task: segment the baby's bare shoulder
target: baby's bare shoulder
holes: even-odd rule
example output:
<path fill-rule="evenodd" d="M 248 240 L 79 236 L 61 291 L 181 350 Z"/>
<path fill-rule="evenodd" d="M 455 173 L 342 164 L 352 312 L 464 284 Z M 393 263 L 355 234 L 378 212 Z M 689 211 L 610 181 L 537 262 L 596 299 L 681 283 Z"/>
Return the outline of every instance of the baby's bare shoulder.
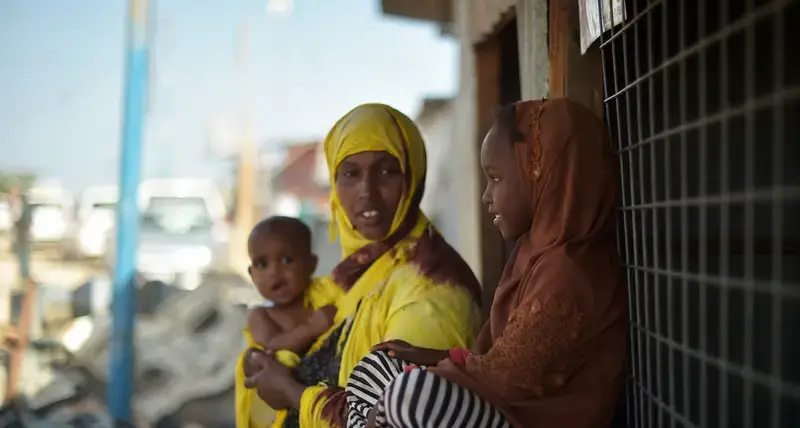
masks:
<path fill-rule="evenodd" d="M 248 312 L 247 319 L 247 323 L 248 327 L 251 331 L 255 330 L 262 331 L 266 329 L 273 333 L 281 330 L 272 315 L 272 308 L 262 307 L 257 307 L 252 309 Z"/>

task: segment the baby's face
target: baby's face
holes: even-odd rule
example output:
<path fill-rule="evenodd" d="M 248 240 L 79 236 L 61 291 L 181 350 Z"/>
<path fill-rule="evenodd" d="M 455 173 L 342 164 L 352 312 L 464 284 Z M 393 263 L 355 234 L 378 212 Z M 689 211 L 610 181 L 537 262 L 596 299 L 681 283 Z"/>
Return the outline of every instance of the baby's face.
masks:
<path fill-rule="evenodd" d="M 282 236 L 278 234 L 265 233 L 261 236 L 258 236 L 251 240 L 249 247 L 251 263 L 249 270 L 252 279 L 260 295 L 278 305 L 282 305 L 294 302 L 302 298 L 305 289 L 308 285 L 316 265 L 314 256 L 286 236 Z"/>

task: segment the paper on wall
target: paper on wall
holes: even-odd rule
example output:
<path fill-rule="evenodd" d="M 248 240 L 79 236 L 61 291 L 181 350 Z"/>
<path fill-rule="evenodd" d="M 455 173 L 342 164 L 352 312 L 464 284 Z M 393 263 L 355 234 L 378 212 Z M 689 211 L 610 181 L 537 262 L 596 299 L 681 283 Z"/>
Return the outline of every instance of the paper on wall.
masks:
<path fill-rule="evenodd" d="M 626 18 L 626 14 L 624 0 L 578 0 L 579 4 L 579 13 L 581 44 L 581 54 L 585 53 L 588 48 L 593 42 L 599 38 L 602 33 L 612 28 L 612 15 L 613 17 L 613 26 L 621 24 Z M 600 11 L 602 3 L 602 22 L 600 19 Z"/>

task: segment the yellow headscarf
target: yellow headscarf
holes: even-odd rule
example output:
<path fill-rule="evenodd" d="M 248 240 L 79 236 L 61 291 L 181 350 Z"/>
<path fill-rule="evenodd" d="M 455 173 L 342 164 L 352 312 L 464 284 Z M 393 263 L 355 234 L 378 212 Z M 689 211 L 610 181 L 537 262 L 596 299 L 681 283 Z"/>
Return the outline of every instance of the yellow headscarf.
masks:
<path fill-rule="evenodd" d="M 395 213 L 389 235 L 393 234 L 400 226 L 412 207 L 414 193 L 421 189 L 420 185 L 424 183 L 426 172 L 426 152 L 423 139 L 416 125 L 404 114 L 387 105 L 381 104 L 364 104 L 353 109 L 337 122 L 325 139 L 324 148 L 332 186 L 331 197 L 331 239 L 335 238 L 335 233 L 337 228 L 343 252 L 344 259 L 373 241 L 363 237 L 359 232 L 354 229 L 342 206 L 335 189 L 335 177 L 337 168 L 344 159 L 354 154 L 371 151 L 385 151 L 397 158 L 405 175 L 411 178 Z M 430 222 L 419 211 L 417 223 L 410 237 L 419 237 Z"/>

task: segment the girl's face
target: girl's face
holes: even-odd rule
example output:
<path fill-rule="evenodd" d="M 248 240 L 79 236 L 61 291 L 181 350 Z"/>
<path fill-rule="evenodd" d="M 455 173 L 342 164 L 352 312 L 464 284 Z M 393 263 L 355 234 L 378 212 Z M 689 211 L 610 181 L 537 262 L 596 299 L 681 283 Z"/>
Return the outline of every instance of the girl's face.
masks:
<path fill-rule="evenodd" d="M 520 169 L 517 162 L 512 142 L 495 126 L 489 131 L 482 144 L 480 161 L 482 170 L 487 182 L 486 188 L 482 196 L 482 200 L 488 207 L 488 211 L 494 218 L 493 223 L 499 230 L 505 240 L 514 241 L 530 229 L 532 222 L 532 215 L 530 202 L 524 188 Z"/>
<path fill-rule="evenodd" d="M 335 180 L 336 191 L 340 201 L 352 225 L 363 237 L 372 240 L 379 240 L 385 238 L 389 234 L 394 217 L 405 189 L 404 176 L 398 160 L 387 152 L 383 151 L 357 153 L 347 157 L 339 165 L 336 171 Z"/>

